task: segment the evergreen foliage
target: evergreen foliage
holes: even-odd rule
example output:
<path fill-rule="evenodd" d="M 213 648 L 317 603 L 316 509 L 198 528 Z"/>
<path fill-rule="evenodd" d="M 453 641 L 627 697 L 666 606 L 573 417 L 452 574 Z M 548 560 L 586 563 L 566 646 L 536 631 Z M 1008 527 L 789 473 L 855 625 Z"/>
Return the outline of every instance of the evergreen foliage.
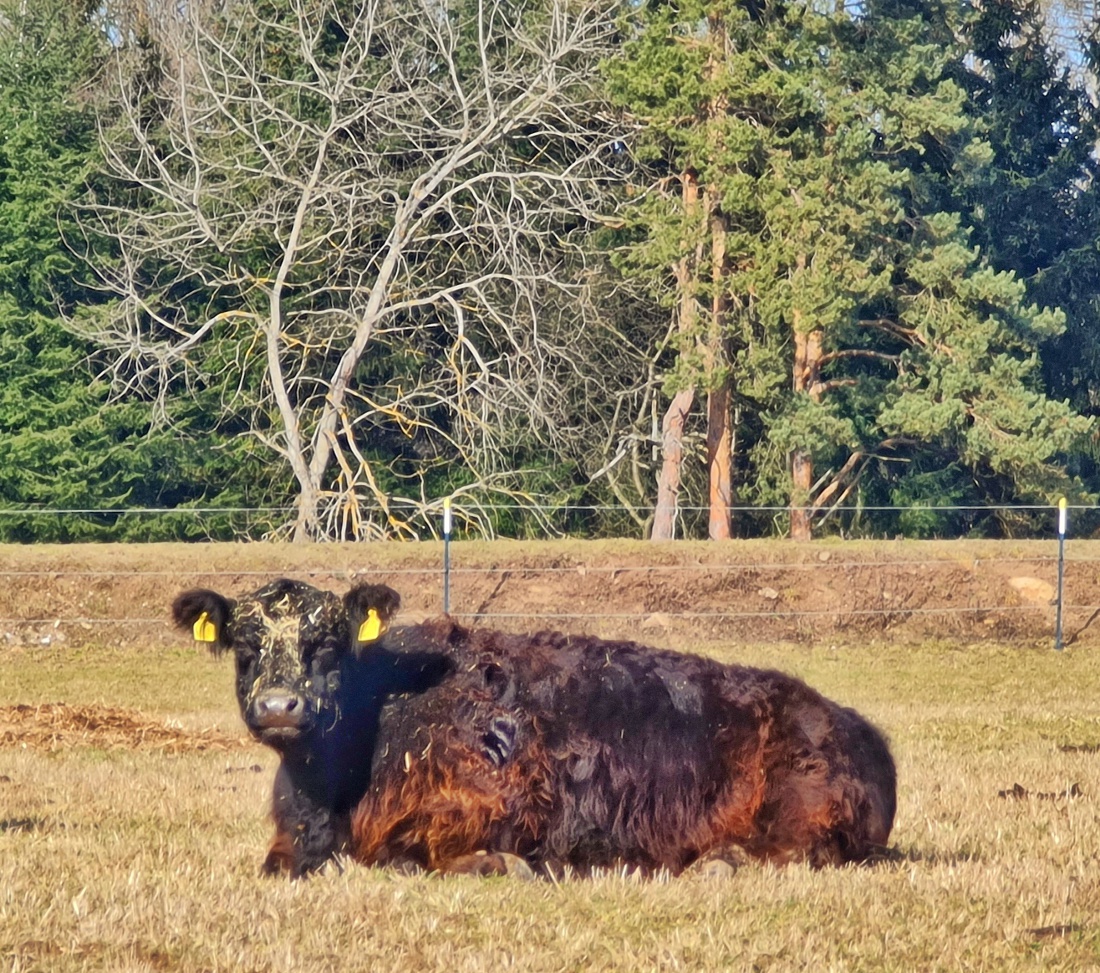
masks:
<path fill-rule="evenodd" d="M 19 515 L 4 512 L 30 509 L 87 511 L 178 507 L 203 503 L 238 505 L 247 501 L 248 487 L 233 489 L 247 467 L 245 451 L 215 436 L 201 406 L 182 401 L 168 407 L 182 417 L 191 409 L 179 432 L 153 426 L 151 404 L 139 398 L 112 398 L 93 345 L 72 332 L 67 317 L 112 314 L 92 283 L 89 270 L 68 246 L 76 234 L 72 206 L 94 181 L 97 164 L 97 127 L 92 105 L 108 43 L 95 22 L 95 14 L 67 0 L 44 0 L 35 4 L 9 3 L 0 11 L 0 540 L 36 541 L 233 536 L 234 518 L 157 518 L 96 513 Z"/>
<path fill-rule="evenodd" d="M 990 511 L 992 505 L 1092 500 L 1100 491 L 1100 121 L 1096 25 L 1067 67 L 1039 0 L 869 0 L 855 8 L 793 0 L 653 0 L 621 5 L 614 51 L 604 11 L 572 11 L 593 35 L 548 69 L 542 59 L 565 22 L 542 3 L 455 1 L 442 5 L 399 0 L 380 11 L 360 47 L 364 5 L 343 0 L 263 0 L 146 10 L 126 29 L 104 22 L 110 7 L 76 0 L 0 1 L 0 541 L 252 536 L 285 530 L 309 483 L 325 520 L 312 537 L 425 536 L 440 496 L 465 497 L 471 533 L 523 535 L 635 531 L 654 502 L 660 401 L 690 389 L 697 409 L 686 424 L 681 507 L 706 507 L 714 426 L 724 409 L 732 440 L 735 504 L 774 508 L 739 518 L 745 536 L 794 527 L 805 508 L 819 530 L 894 536 L 1005 535 L 1034 529 L 1040 516 Z M 27 515 L 25 510 L 188 508 L 276 508 L 266 516 Z M 462 155 L 461 143 L 542 85 L 539 106 Z M 369 318 L 369 340 L 352 365 L 338 417 L 326 414 L 345 353 Z M 610 503 L 623 511 L 532 514 L 521 505 Z M 205 56 L 222 72 L 212 89 L 177 84 Z M 102 68 L 110 59 L 123 86 L 111 104 Z M 686 533 L 706 534 L 705 517 L 681 513 Z"/>
<path fill-rule="evenodd" d="M 999 171 L 987 134 L 998 120 L 966 91 L 968 50 L 954 42 L 965 11 L 934 3 L 870 3 L 858 15 L 796 3 L 741 4 L 699 2 L 649 5 L 632 15 L 623 57 L 607 65 L 612 93 L 643 122 L 640 153 L 655 161 L 655 179 L 635 208 L 636 242 L 619 255 L 619 266 L 662 296 L 670 294 L 673 266 L 701 237 L 666 186 L 669 178 L 688 171 L 713 188 L 728 225 L 728 273 L 701 283 L 700 290 L 723 289 L 736 312 L 728 319 L 734 389 L 759 424 L 745 428 L 740 495 L 749 502 L 811 504 L 819 511 L 844 498 L 941 502 L 942 482 L 923 476 L 931 466 L 959 473 L 947 494 L 984 504 L 1006 495 L 1049 503 L 1066 490 L 1082 495 L 1062 470 L 1067 457 L 1085 446 L 1092 424 L 1043 389 L 1038 348 L 1064 331 L 1065 313 L 1041 308 L 1017 270 L 981 238 L 1012 229 L 1000 221 L 1004 205 L 991 214 L 961 205 L 961 197 L 995 198 Z M 699 380 L 698 357 L 683 347 L 668 364 L 668 390 Z M 1040 142 L 1037 167 L 1051 184 L 1034 194 L 1044 200 L 1067 187 L 1043 160 Z M 790 459 L 802 455 L 816 476 L 793 483 Z M 1040 124 L 1052 129 L 1071 120 L 1065 112 Z M 1085 176 L 1080 156 L 1065 171 Z"/>
<path fill-rule="evenodd" d="M 997 267 L 1012 271 L 1027 284 L 1033 299 L 1041 305 L 1061 308 L 1066 314 L 1066 330 L 1043 343 L 1043 372 L 1052 397 L 1069 400 L 1081 412 L 1097 416 L 1100 406 L 1093 390 L 1100 365 L 1100 235 L 1100 114 L 1083 87 L 1049 43 L 1039 4 L 1025 0 L 1002 0 L 982 4 L 968 26 L 968 37 L 978 65 L 967 77 L 971 109 L 993 154 L 984 179 L 953 181 L 946 186 L 974 223 L 973 240 Z"/>

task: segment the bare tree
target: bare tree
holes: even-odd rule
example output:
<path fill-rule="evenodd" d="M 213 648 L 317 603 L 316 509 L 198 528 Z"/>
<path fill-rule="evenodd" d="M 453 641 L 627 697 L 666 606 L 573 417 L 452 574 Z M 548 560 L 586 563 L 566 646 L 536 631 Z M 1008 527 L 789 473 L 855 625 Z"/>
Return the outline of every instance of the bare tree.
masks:
<path fill-rule="evenodd" d="M 1072 74 L 1086 79 L 1095 100 L 1100 94 L 1095 88 L 1095 78 L 1088 70 L 1085 46 L 1087 39 L 1091 38 L 1095 44 L 1100 20 L 1100 4 L 1095 0 L 1041 0 L 1040 6 L 1043 12 L 1047 30 L 1055 48 L 1059 51 Z"/>
<path fill-rule="evenodd" d="M 590 366 L 608 350 L 597 326 L 580 318 L 578 295 L 586 264 L 578 241 L 599 216 L 614 173 L 615 134 L 592 91 L 595 67 L 614 34 L 613 6 L 600 0 L 551 0 L 535 5 L 486 0 L 450 4 L 444 0 L 282 0 L 276 3 L 235 4 L 216 17 L 187 6 L 154 81 L 117 56 L 117 96 L 103 114 L 103 152 L 116 190 L 89 201 L 82 215 L 89 241 L 109 239 L 113 257 L 95 262 L 102 285 L 121 300 L 112 316 L 88 327 L 111 352 L 117 387 L 161 395 L 189 384 L 224 387 L 225 408 L 251 416 L 252 433 L 289 463 L 298 491 L 294 538 L 416 532 L 400 511 L 430 503 L 421 483 L 399 506 L 380 483 L 376 457 L 380 431 L 421 440 L 417 448 L 468 468 L 480 487 L 513 486 L 511 450 L 532 437 L 550 445 L 583 433 L 586 399 L 626 376 L 593 373 Z M 368 500 L 384 511 L 380 521 L 363 513 Z"/>

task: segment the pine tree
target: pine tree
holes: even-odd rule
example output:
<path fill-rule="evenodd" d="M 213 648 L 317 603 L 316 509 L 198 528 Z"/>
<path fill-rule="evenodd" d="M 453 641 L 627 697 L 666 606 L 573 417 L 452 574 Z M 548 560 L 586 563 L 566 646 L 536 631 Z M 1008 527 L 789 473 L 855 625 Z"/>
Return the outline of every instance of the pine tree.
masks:
<path fill-rule="evenodd" d="M 859 18 L 798 3 L 755 5 L 699 3 L 645 8 L 622 60 L 607 67 L 611 92 L 646 125 L 643 150 L 669 173 L 638 196 L 636 243 L 619 256 L 619 265 L 660 292 L 674 293 L 686 275 L 674 270 L 686 260 L 696 269 L 688 284 L 696 303 L 722 307 L 721 336 L 728 350 L 728 374 L 754 437 L 741 460 L 745 496 L 790 503 L 792 537 L 810 537 L 812 518 L 849 497 L 863 478 L 930 451 L 975 472 L 986 467 L 1009 477 L 1023 496 L 1049 495 L 1057 475 L 1056 456 L 1088 432 L 1089 423 L 1042 395 L 1035 347 L 1062 327 L 1062 315 L 1037 309 L 1013 275 L 992 269 L 941 189 L 945 170 L 960 178 L 984 171 L 992 157 L 957 79 L 965 52 L 956 46 L 946 10 L 935 5 L 871 4 Z M 670 391 L 713 383 L 703 329 L 682 328 L 688 336 L 670 370 Z M 687 173 L 700 183 L 699 197 L 714 201 L 694 214 L 671 189 Z M 722 225 L 720 261 L 712 230 Z"/>

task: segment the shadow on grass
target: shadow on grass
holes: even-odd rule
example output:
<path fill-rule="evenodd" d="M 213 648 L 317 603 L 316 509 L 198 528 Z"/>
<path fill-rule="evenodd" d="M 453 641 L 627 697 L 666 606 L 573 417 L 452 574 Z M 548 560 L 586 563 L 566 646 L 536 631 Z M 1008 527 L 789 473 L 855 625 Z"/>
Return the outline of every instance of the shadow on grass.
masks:
<path fill-rule="evenodd" d="M 0 818 L 0 834 L 36 832 L 46 829 L 49 825 L 45 818 L 22 817 Z"/>
<path fill-rule="evenodd" d="M 915 864 L 936 866 L 943 865 L 954 866 L 964 864 L 980 864 L 986 862 L 986 856 L 976 850 L 963 850 L 951 853 L 915 847 L 903 848 L 885 848 L 859 867 L 887 870 L 895 870 L 902 867 Z"/>

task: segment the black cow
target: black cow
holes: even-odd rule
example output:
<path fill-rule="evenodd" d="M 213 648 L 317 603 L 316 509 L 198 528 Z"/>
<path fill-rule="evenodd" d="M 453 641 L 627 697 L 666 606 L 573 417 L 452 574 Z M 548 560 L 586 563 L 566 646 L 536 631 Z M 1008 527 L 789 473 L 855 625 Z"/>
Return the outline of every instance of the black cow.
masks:
<path fill-rule="evenodd" d="M 218 652 L 233 650 L 241 714 L 253 736 L 281 753 L 272 806 L 277 831 L 263 869 L 300 876 L 343 853 L 361 862 L 448 871 L 494 871 L 515 855 L 543 874 L 621 866 L 678 873 L 699 859 L 742 855 L 770 862 L 805 860 L 816 866 L 864 860 L 884 848 L 895 816 L 896 769 L 883 735 L 855 711 L 836 705 L 794 677 L 626 643 L 548 632 L 520 636 L 462 627 L 451 618 L 388 628 L 401 598 L 384 585 L 359 584 L 342 598 L 300 582 L 281 579 L 235 601 L 208 590 L 185 591 L 173 603 L 173 618 Z"/>

